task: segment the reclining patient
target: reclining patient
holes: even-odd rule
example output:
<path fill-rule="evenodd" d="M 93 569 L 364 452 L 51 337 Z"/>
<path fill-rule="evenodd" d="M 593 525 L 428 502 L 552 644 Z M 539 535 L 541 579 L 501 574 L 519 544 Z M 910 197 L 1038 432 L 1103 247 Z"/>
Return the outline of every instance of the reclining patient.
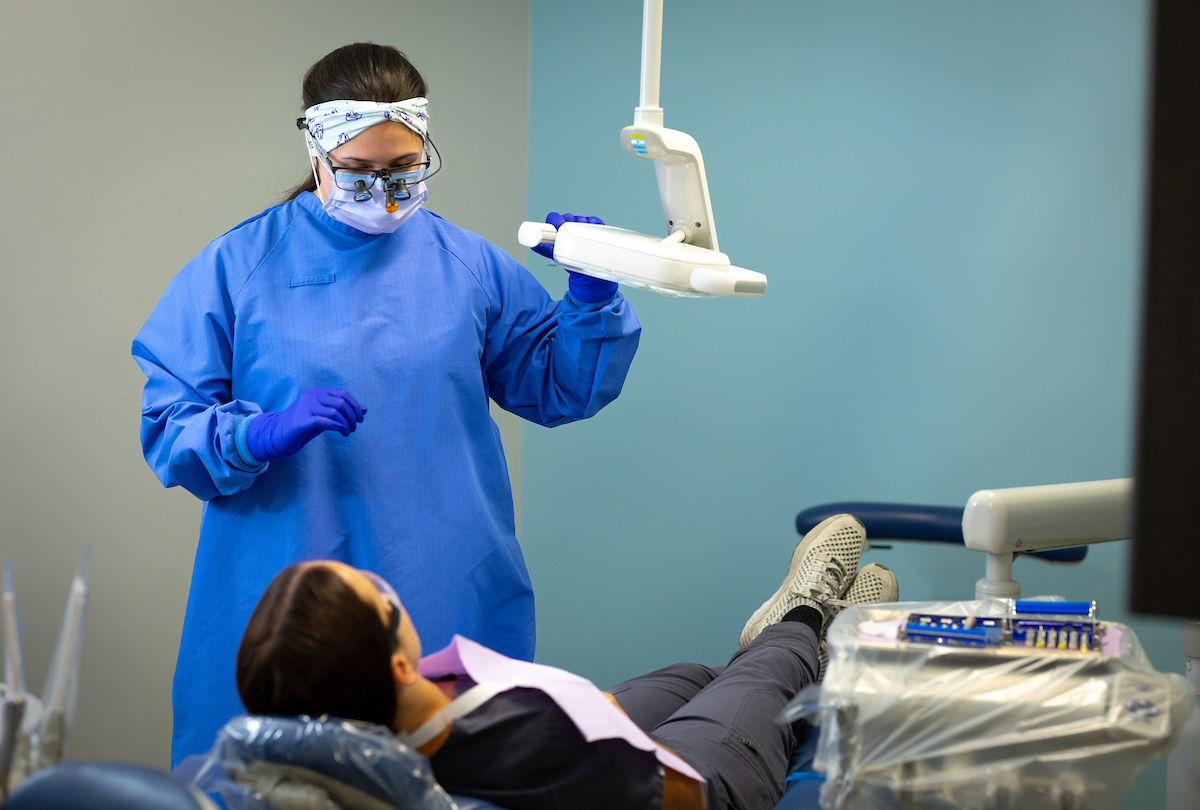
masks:
<path fill-rule="evenodd" d="M 251 617 L 237 654 L 237 688 L 247 709 L 254 714 L 333 716 L 386 726 L 428 758 L 436 779 L 449 793 L 486 799 L 510 810 L 588 809 L 721 810 L 766 810 L 779 801 L 795 737 L 790 727 L 773 722 L 790 699 L 821 674 L 824 628 L 845 605 L 897 600 L 896 577 L 875 563 L 857 570 L 866 535 L 856 519 L 845 515 L 827 519 L 806 535 L 796 548 L 784 583 L 745 624 L 740 647 L 724 668 L 681 663 L 626 682 L 601 693 L 583 679 L 547 667 L 510 660 L 463 639 L 422 662 L 420 641 L 397 595 L 377 576 L 333 561 L 291 565 L 274 578 Z M 506 672 L 506 689 L 488 688 L 487 667 Z M 442 666 L 451 652 L 454 661 L 476 660 L 475 669 Z"/>

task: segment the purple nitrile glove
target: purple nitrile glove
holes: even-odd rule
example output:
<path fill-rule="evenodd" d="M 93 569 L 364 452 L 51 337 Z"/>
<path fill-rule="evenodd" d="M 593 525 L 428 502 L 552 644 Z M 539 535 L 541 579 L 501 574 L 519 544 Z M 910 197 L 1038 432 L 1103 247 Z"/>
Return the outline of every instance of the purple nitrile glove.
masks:
<path fill-rule="evenodd" d="M 573 298 L 580 303 L 597 303 L 606 302 L 615 296 L 618 288 L 618 283 L 569 270 L 569 289 Z M 562 215 L 551 211 L 544 220 L 558 229 L 564 222 L 575 222 L 604 225 L 603 221 L 597 217 L 577 216 L 567 213 Z M 540 245 L 531 249 L 540 255 L 553 260 L 553 245 Z"/>
<path fill-rule="evenodd" d="M 279 412 L 266 412 L 252 419 L 246 429 L 246 445 L 252 455 L 262 463 L 294 454 L 312 439 L 326 430 L 335 430 L 348 437 L 363 419 L 366 412 L 348 392 L 340 389 L 309 387 L 291 405 Z"/>

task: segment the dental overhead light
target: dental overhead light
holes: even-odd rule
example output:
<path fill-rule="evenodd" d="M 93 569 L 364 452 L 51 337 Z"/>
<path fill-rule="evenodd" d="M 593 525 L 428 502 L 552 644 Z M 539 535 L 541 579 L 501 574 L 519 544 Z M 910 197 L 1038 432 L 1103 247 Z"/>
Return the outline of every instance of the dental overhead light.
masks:
<path fill-rule="evenodd" d="M 766 275 L 731 265 L 726 254 L 720 253 L 700 148 L 694 139 L 685 133 L 663 127 L 663 111 L 659 104 L 662 10 L 662 0 L 644 0 L 640 103 L 635 110 L 634 124 L 621 130 L 621 144 L 628 153 L 654 161 L 668 234 L 665 239 L 610 226 L 567 222 L 556 229 L 548 223 L 526 222 L 519 227 L 518 241 L 525 246 L 553 245 L 554 262 L 573 271 L 678 297 L 760 297 L 767 287 Z"/>

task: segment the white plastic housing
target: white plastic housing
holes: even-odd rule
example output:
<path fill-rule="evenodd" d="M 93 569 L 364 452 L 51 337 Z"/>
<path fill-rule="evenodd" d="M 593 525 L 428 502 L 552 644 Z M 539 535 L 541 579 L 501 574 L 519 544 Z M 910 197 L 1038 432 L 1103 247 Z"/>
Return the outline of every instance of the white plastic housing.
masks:
<path fill-rule="evenodd" d="M 621 133 L 622 146 L 629 154 L 653 159 L 656 172 L 667 233 L 680 229 L 684 230 L 686 242 L 698 247 L 719 250 L 702 156 L 697 141 L 685 133 L 655 125 L 640 123 L 623 129 Z"/>
<path fill-rule="evenodd" d="M 1131 537 L 1130 524 L 1133 490 L 1133 478 L 1100 481 L 978 491 L 969 499 L 963 514 L 963 535 L 967 548 L 992 554 L 1059 548 L 1125 539 Z"/>
<path fill-rule="evenodd" d="M 728 257 L 723 253 L 675 241 L 668 241 L 614 227 L 580 223 L 564 223 L 554 236 L 554 261 L 572 270 L 677 296 L 705 295 L 739 297 L 760 297 L 766 290 L 767 278 L 762 274 L 730 265 Z"/>

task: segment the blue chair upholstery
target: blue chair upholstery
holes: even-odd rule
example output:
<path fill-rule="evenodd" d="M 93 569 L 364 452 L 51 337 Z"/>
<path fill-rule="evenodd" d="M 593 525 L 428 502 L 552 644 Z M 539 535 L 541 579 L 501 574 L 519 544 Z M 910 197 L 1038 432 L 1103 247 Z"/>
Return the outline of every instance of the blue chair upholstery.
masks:
<path fill-rule="evenodd" d="M 797 531 L 803 535 L 827 518 L 842 513 L 851 514 L 863 524 L 869 539 L 927 541 L 964 545 L 962 530 L 963 507 L 951 507 L 854 501 L 824 504 L 801 511 L 795 521 Z M 1079 563 L 1087 556 L 1087 546 L 1030 552 L 1025 555 L 1056 563 Z"/>
<path fill-rule="evenodd" d="M 35 773 L 4 804 L 1 810 L 203 810 L 202 806 L 180 780 L 155 769 L 138 765 L 119 763 L 67 763 Z M 803 779 L 788 783 L 786 794 L 775 810 L 816 810 L 819 780 Z M 805 725 L 798 732 L 798 743 L 789 768 L 789 774 L 809 772 L 818 730 Z M 460 810 L 504 810 L 492 803 L 471 797 L 451 796 Z"/>
<path fill-rule="evenodd" d="M 202 806 L 183 784 L 166 773 L 144 766 L 120 763 L 90 763 L 70 762 L 39 771 L 26 780 L 3 805 L 3 810 L 201 810 Z"/>

